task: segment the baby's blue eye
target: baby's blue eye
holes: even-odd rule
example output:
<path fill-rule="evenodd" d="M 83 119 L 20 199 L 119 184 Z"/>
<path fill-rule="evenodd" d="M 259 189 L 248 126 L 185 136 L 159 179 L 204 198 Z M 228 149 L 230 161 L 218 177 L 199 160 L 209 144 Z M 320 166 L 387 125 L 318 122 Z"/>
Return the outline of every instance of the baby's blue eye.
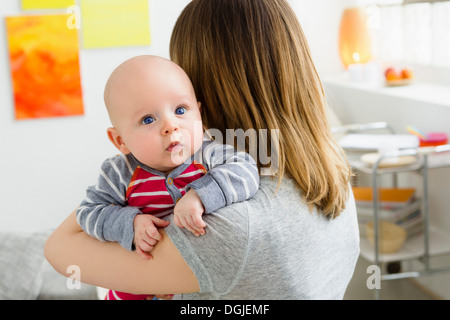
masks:
<path fill-rule="evenodd" d="M 147 125 L 148 125 L 154 122 L 155 120 L 154 118 L 150 116 L 147 116 L 143 118 L 141 122 L 142 124 Z"/>
<path fill-rule="evenodd" d="M 186 113 L 186 108 L 184 107 L 180 107 L 176 109 L 175 114 L 180 115 L 182 115 Z"/>

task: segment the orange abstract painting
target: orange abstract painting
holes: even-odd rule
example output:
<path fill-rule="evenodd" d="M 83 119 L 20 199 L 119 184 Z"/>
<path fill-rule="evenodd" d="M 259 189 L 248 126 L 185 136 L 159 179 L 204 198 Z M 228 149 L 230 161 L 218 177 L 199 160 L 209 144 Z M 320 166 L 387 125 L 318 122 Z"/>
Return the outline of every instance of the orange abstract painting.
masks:
<path fill-rule="evenodd" d="M 16 119 L 28 119 L 80 115 L 84 113 L 79 63 L 79 50 L 77 29 L 68 29 L 67 24 L 68 15 L 20 16 L 6 18 L 6 23 L 9 47 L 9 52 L 14 94 Z"/>

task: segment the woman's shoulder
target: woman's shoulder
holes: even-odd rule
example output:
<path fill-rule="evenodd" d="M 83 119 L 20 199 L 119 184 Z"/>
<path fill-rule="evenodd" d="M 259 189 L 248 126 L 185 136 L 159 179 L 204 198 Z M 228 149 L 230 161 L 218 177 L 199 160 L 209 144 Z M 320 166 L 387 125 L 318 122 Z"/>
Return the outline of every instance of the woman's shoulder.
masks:
<path fill-rule="evenodd" d="M 259 209 L 262 205 L 266 211 L 275 210 L 280 211 L 285 207 L 289 207 L 290 210 L 298 213 L 303 211 L 306 212 L 311 213 L 310 208 L 305 199 L 303 192 L 297 186 L 294 180 L 288 177 L 284 177 L 279 184 L 278 177 L 266 176 L 262 176 L 260 179 L 260 186 L 258 191 L 253 198 L 243 203 L 248 206 L 250 211 L 252 208 Z M 344 211 L 357 211 L 354 207 L 354 199 L 351 187 L 350 186 L 346 208 Z M 315 209 L 314 211 L 320 215 L 320 211 Z"/>
<path fill-rule="evenodd" d="M 293 210 L 291 204 L 295 202 L 295 210 L 300 210 L 307 207 L 302 193 L 293 180 L 287 177 L 283 177 L 280 184 L 277 176 L 261 176 L 260 181 L 260 187 L 254 197 L 244 203 L 248 208 L 249 211 L 262 211 L 267 212 L 283 210 L 283 207 L 290 206 Z"/>
<path fill-rule="evenodd" d="M 227 216 L 226 221 L 219 221 L 222 223 L 230 223 L 238 221 L 241 223 L 260 223 L 265 220 L 270 220 L 276 217 L 282 217 L 288 219 L 295 219 L 300 218 L 305 223 L 327 223 L 330 219 L 326 218 L 317 208 L 312 209 L 307 203 L 302 192 L 297 186 L 294 181 L 288 177 L 284 177 L 279 184 L 278 177 L 266 176 L 262 176 L 260 180 L 260 185 L 256 194 L 250 199 L 221 208 L 214 213 L 214 217 Z M 349 195 L 345 210 L 340 214 L 350 218 L 356 216 L 356 209 L 353 194 L 349 187 Z"/>
<path fill-rule="evenodd" d="M 235 215 L 243 219 L 250 213 L 254 211 L 265 211 L 265 212 L 273 210 L 282 205 L 288 201 L 303 202 L 303 198 L 301 192 L 295 185 L 292 179 L 286 178 L 283 179 L 279 186 L 278 177 L 266 176 L 260 176 L 260 184 L 258 190 L 254 196 L 250 199 L 223 207 L 215 211 L 213 215 L 216 216 L 220 216 L 225 215 L 229 217 Z"/>

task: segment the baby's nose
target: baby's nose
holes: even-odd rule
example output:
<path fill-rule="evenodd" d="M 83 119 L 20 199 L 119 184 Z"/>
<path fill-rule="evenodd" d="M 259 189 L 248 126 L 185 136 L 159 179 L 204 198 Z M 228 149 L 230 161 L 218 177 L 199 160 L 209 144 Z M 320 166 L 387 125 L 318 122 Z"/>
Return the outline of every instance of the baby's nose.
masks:
<path fill-rule="evenodd" d="M 175 119 L 166 119 L 164 123 L 163 130 L 163 134 L 171 134 L 179 130 L 179 125 Z"/>

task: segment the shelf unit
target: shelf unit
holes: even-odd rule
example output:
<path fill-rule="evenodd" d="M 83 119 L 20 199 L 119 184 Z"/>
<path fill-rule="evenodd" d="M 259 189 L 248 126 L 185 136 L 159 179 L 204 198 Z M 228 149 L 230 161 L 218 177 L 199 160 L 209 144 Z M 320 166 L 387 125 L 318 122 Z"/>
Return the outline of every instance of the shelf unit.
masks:
<path fill-rule="evenodd" d="M 405 149 L 382 154 L 372 166 L 360 160 L 362 153 L 351 151 L 347 153 L 350 164 L 355 171 L 368 174 L 371 181 L 373 205 L 374 239 L 374 246 L 370 243 L 366 237 L 360 237 L 360 253 L 362 257 L 378 266 L 383 263 L 389 264 L 414 259 L 420 259 L 423 263 L 424 269 L 419 271 L 405 272 L 398 271 L 388 274 L 383 274 L 380 280 L 390 280 L 415 277 L 437 273 L 450 271 L 450 266 L 445 268 L 430 268 L 430 257 L 450 253 L 450 235 L 429 224 L 429 207 L 428 184 L 429 170 L 450 167 L 450 145 L 441 145 L 443 146 Z M 383 254 L 379 252 L 380 245 L 379 240 L 379 226 L 380 214 L 378 189 L 380 185 L 378 178 L 384 175 L 392 174 L 394 186 L 397 186 L 397 173 L 408 172 L 418 174 L 421 178 L 423 192 L 421 210 L 423 222 L 423 232 L 419 234 L 408 237 L 402 247 L 398 252 L 390 254 Z M 416 161 L 409 165 L 393 167 L 380 167 L 381 162 L 390 158 L 396 158 L 403 156 L 411 156 L 416 157 Z M 363 131 L 371 129 L 389 129 L 388 124 L 377 123 L 372 126 L 368 123 L 361 126 L 355 125 L 350 126 L 352 132 Z M 374 290 L 375 298 L 380 299 L 380 290 Z M 334 130 L 339 133 L 345 132 L 345 127 Z"/>
<path fill-rule="evenodd" d="M 429 199 L 427 191 L 428 189 L 428 170 L 433 169 L 450 166 L 450 156 L 443 158 L 433 158 L 433 155 L 450 151 L 450 145 L 446 145 L 434 148 L 423 148 L 404 150 L 386 155 L 381 156 L 375 165 L 371 167 L 360 161 L 350 159 L 350 163 L 353 168 L 360 172 L 371 174 L 372 178 L 373 198 L 373 210 L 375 230 L 375 250 L 367 239 L 361 239 L 361 255 L 367 259 L 376 263 L 385 262 L 391 262 L 424 257 L 426 255 L 437 255 L 450 253 L 450 236 L 435 228 L 429 226 L 429 220 L 428 203 Z M 392 254 L 378 254 L 378 236 L 377 229 L 379 217 L 378 192 L 375 191 L 379 188 L 378 177 L 385 174 L 396 174 L 401 172 L 414 172 L 419 173 L 422 177 L 423 186 L 422 211 L 424 226 L 424 233 L 420 234 L 407 239 L 405 245 L 401 248 L 399 252 Z M 412 165 L 394 168 L 379 168 L 379 163 L 385 158 L 402 156 L 404 155 L 413 155 L 417 156 L 417 162 Z M 395 274 L 388 278 L 395 278 Z"/>

